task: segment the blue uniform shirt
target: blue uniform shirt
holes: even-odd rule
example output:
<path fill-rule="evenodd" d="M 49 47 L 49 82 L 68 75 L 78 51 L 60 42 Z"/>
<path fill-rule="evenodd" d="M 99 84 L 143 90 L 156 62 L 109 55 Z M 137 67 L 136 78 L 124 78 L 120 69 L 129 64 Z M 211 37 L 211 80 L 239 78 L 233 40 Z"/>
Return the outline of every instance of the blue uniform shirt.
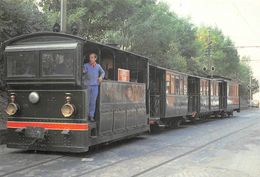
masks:
<path fill-rule="evenodd" d="M 98 64 L 92 65 L 88 63 L 87 63 L 85 64 L 84 65 L 84 71 L 82 71 L 86 74 L 85 85 L 88 86 L 92 86 L 99 85 L 99 83 L 98 79 L 101 75 L 103 79 L 105 77 L 105 73 L 101 66 Z"/>

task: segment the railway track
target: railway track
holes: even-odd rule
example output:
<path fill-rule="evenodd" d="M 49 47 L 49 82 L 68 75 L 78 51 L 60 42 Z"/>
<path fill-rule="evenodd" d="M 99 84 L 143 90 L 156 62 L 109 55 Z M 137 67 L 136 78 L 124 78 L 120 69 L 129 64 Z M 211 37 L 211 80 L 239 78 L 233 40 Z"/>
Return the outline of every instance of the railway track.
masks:
<path fill-rule="evenodd" d="M 160 167 L 170 162 L 174 161 L 191 154 L 202 149 L 203 148 L 207 147 L 207 146 L 212 144 L 223 139 L 233 135 L 246 129 L 255 125 L 254 123 L 252 124 L 251 124 L 238 130 L 237 130 L 225 135 L 211 141 L 193 149 L 177 156 L 163 162 L 150 167 L 147 169 L 133 175 L 131 176 L 133 177 L 137 177 L 150 171 Z M 115 165 L 131 159 L 125 159 L 120 161 L 119 161 L 93 170 L 86 171 L 76 175 L 72 175 L 72 177 L 78 177 L 90 175 L 90 174 L 99 170 L 114 166 Z M 162 149 L 161 148 L 153 151 L 150 151 L 151 154 L 155 152 L 162 151 L 170 147 L 175 147 L 175 145 L 169 145 L 171 146 L 167 146 Z M 145 153 L 144 156 L 146 155 Z M 134 159 L 133 157 L 132 159 Z"/>
<path fill-rule="evenodd" d="M 216 142 L 226 138 L 233 135 L 246 129 L 255 125 L 254 123 L 242 128 L 236 131 L 230 133 L 226 135 L 213 140 L 207 143 L 200 146 L 189 151 L 178 156 L 172 158 L 168 160 L 156 165 L 157 166 L 153 166 L 149 168 L 134 175 L 132 176 L 135 177 L 141 176 L 141 175 L 146 173 L 152 170 L 154 170 L 161 167 L 162 166 L 170 162 L 174 161 L 191 154 L 200 150 Z"/>
<path fill-rule="evenodd" d="M 242 131 L 254 125 L 256 123 L 252 123 L 250 124 L 244 124 L 245 126 L 225 134 L 219 137 L 195 147 L 193 147 L 189 150 L 182 153 L 176 156 L 174 156 L 170 158 L 152 166 L 150 166 L 144 170 L 139 171 L 132 176 L 140 176 L 150 171 L 160 167 L 170 162 L 174 161 L 191 154 L 212 144 L 216 142 L 226 138 Z M 0 175 L 1 177 L 14 175 L 18 173 L 19 174 L 29 170 L 40 169 L 44 166 L 50 163 L 59 163 L 60 160 L 65 160 L 71 156 L 74 157 L 79 158 L 83 158 L 89 155 L 91 156 L 95 156 L 95 154 L 102 153 L 107 153 L 105 152 L 110 150 L 106 148 L 102 148 L 102 150 L 95 151 L 91 151 L 86 154 L 71 155 L 67 155 L 63 154 L 37 162 L 28 165 L 24 167 L 15 169 Z M 89 168 L 87 168 L 70 176 L 76 177 L 89 175 L 96 172 L 112 167 L 131 160 L 135 160 L 135 156 L 128 158 L 127 157 L 120 160 L 115 161 L 115 162 L 104 164 L 100 166 L 93 169 Z M 142 156 L 145 156 L 152 153 L 157 153 L 159 152 L 167 149 L 176 147 L 176 144 L 171 144 L 161 148 L 157 148 L 153 150 L 146 153 L 143 153 Z M 124 143 L 125 139 L 123 142 L 120 143 Z M 243 121 L 241 122 L 245 122 L 247 121 Z M 111 148 L 113 148 L 113 144 Z M 204 124 L 199 124 L 202 125 Z"/>

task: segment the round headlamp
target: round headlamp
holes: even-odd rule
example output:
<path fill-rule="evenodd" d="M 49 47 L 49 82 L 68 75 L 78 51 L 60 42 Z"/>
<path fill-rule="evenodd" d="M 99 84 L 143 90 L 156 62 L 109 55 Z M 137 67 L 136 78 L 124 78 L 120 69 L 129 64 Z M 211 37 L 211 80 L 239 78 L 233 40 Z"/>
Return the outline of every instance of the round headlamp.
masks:
<path fill-rule="evenodd" d="M 38 93 L 36 92 L 32 92 L 30 93 L 28 98 L 31 103 L 36 104 L 39 100 L 40 98 Z"/>
<path fill-rule="evenodd" d="M 69 103 L 64 104 L 61 108 L 61 112 L 64 117 L 68 117 L 72 116 L 75 111 L 75 109 L 73 105 Z"/>
<path fill-rule="evenodd" d="M 15 115 L 17 113 L 18 109 L 18 108 L 17 104 L 13 103 L 9 103 L 6 109 L 6 113 L 10 116 Z"/>

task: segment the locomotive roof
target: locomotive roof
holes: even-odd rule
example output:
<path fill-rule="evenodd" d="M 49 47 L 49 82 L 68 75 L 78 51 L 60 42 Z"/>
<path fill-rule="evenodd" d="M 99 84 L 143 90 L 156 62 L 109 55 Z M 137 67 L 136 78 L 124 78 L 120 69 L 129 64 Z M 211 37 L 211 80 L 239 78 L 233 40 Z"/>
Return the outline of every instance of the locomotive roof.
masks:
<path fill-rule="evenodd" d="M 87 43 L 104 47 L 110 48 L 114 50 L 130 54 L 141 58 L 145 60 L 149 60 L 149 58 L 138 54 L 132 53 L 134 52 L 125 51 L 113 46 L 104 44 L 97 42 L 91 41 L 85 38 L 78 36 L 65 33 L 59 32 L 36 32 L 34 33 L 26 34 L 12 38 L 4 42 L 3 45 L 4 47 L 12 44 L 15 42 L 25 39 L 34 37 L 43 36 L 53 36 L 69 38 L 79 41 L 84 42 L 82 43 Z"/>

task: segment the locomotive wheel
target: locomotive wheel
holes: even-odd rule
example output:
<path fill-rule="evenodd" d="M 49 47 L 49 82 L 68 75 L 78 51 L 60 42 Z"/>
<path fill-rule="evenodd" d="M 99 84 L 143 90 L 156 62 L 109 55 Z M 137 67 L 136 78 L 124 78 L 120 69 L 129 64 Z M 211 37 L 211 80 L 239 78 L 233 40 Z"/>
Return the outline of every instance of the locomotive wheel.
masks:
<path fill-rule="evenodd" d="M 182 123 L 182 119 L 179 119 L 175 121 L 175 126 L 176 128 L 180 128 Z"/>
<path fill-rule="evenodd" d="M 233 118 L 233 111 L 226 113 L 228 114 L 228 118 L 230 118 L 232 116 Z"/>
<path fill-rule="evenodd" d="M 168 122 L 169 128 L 180 128 L 182 121 L 182 119 L 176 119 L 178 120 L 173 120 Z"/>
<path fill-rule="evenodd" d="M 160 128 L 159 127 L 155 125 L 151 125 L 150 128 L 150 133 L 155 133 L 160 131 Z"/>
<path fill-rule="evenodd" d="M 168 122 L 169 128 L 175 128 L 175 120 L 172 120 Z"/>
<path fill-rule="evenodd" d="M 220 114 L 221 116 L 221 118 L 225 118 L 225 112 L 223 110 Z"/>
<path fill-rule="evenodd" d="M 200 119 L 203 121 L 205 121 L 207 118 L 207 116 L 205 115 L 201 115 Z"/>

